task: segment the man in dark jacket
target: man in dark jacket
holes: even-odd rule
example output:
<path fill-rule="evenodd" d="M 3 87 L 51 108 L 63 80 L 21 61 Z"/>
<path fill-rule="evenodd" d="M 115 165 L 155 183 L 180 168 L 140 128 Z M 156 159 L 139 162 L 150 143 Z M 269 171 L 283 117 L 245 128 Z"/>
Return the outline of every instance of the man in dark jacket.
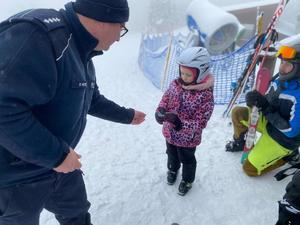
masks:
<path fill-rule="evenodd" d="M 234 129 L 234 140 L 230 142 L 226 145 L 226 150 L 231 152 L 242 151 L 245 143 L 245 135 L 248 129 L 249 111 L 255 105 L 261 112 L 258 122 L 257 130 L 262 134 L 257 142 L 248 155 L 244 152 L 245 160 L 243 163 L 243 169 L 246 174 L 250 176 L 259 176 L 283 165 L 287 162 L 287 158 L 294 154 L 298 154 L 298 149 L 300 145 L 300 55 L 300 44 L 290 46 L 281 46 L 277 54 L 281 61 L 277 78 L 270 84 L 269 89 L 266 95 L 262 95 L 257 91 L 251 91 L 246 94 L 246 104 L 250 108 L 238 106 L 232 110 L 232 118 Z"/>
<path fill-rule="evenodd" d="M 276 225 L 300 225 L 300 171 L 298 171 L 293 177 L 292 181 L 287 185 L 286 189 L 286 193 L 283 198 L 284 199 L 279 202 L 279 217 L 277 222 Z"/>
<path fill-rule="evenodd" d="M 108 50 L 110 46 L 128 31 L 125 25 L 129 17 L 129 8 L 126 0 L 77 0 L 66 5 L 64 10 L 40 9 L 28 10 L 13 16 L 0 24 L 0 180 L 0 225 L 38 225 L 40 213 L 43 208 L 54 213 L 60 224 L 67 225 L 91 225 L 89 210 L 90 204 L 87 200 L 86 192 L 81 170 L 80 156 L 74 150 L 81 137 L 85 127 L 87 114 L 115 122 L 127 124 L 141 124 L 145 118 L 145 114 L 136 110 L 124 108 L 109 100 L 99 93 L 93 64 L 92 57 L 102 54 L 102 50 Z"/>

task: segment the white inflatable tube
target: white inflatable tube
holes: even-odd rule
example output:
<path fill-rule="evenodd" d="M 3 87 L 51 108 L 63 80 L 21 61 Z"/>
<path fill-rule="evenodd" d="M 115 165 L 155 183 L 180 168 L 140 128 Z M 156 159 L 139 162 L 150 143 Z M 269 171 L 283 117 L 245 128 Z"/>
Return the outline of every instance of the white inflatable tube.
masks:
<path fill-rule="evenodd" d="M 233 15 L 212 4 L 206 0 L 193 0 L 190 4 L 187 9 L 187 22 L 189 29 L 195 29 L 199 32 L 201 41 L 211 54 L 217 54 L 223 51 L 232 45 L 235 40 L 237 34 L 240 26 L 241 26 L 237 18 Z"/>

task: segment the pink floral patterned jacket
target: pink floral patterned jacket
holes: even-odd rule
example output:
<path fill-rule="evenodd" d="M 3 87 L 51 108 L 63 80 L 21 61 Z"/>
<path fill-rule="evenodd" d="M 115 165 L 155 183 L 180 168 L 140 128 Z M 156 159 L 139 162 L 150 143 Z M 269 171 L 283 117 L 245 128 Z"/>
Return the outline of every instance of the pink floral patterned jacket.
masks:
<path fill-rule="evenodd" d="M 213 89 L 211 88 L 204 90 L 184 90 L 178 80 L 174 80 L 170 85 L 168 89 L 164 94 L 159 104 L 158 108 L 160 107 L 165 108 L 167 112 L 171 112 L 177 114 L 182 123 L 182 129 L 178 131 L 174 130 L 174 125 L 168 122 L 163 122 L 163 134 L 166 139 L 168 143 L 178 146 L 183 147 L 195 147 L 201 143 L 202 130 L 206 127 L 207 123 L 210 118 L 213 111 L 214 106 Z"/>

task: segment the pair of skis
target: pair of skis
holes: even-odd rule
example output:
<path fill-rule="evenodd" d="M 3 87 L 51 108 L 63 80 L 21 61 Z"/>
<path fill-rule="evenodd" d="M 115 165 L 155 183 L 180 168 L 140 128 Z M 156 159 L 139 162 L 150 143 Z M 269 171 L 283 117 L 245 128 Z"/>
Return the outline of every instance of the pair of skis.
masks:
<path fill-rule="evenodd" d="M 261 51 L 269 46 L 274 40 L 276 32 L 274 28 L 279 18 L 282 14 L 286 5 L 289 1 L 290 0 L 280 0 L 280 1 L 274 13 L 271 21 L 268 26 L 266 31 L 262 36 L 258 36 L 258 43 L 256 43 L 256 46 L 253 54 L 249 63 L 246 67 L 244 72 L 239 80 L 238 85 L 234 93 L 223 114 L 223 117 L 228 117 L 228 116 L 232 109 L 236 101 L 240 95 L 244 90 L 249 77 L 250 77 L 254 70 L 259 59 Z"/>

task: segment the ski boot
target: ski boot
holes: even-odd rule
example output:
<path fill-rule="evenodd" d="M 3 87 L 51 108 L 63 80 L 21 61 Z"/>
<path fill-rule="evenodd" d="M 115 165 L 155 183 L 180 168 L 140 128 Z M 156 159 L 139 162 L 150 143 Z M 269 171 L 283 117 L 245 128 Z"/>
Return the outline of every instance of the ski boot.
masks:
<path fill-rule="evenodd" d="M 242 133 L 239 138 L 232 138 L 234 139 L 230 141 L 226 144 L 225 149 L 225 151 L 232 152 L 236 152 L 243 151 L 243 150 L 245 143 L 245 134 L 247 133 Z"/>
<path fill-rule="evenodd" d="M 176 172 L 169 170 L 168 169 L 167 176 L 167 184 L 172 185 L 175 183 L 177 176 L 177 172 Z"/>
<path fill-rule="evenodd" d="M 178 190 L 178 194 L 182 196 L 184 196 L 192 187 L 192 183 L 187 182 L 186 183 L 183 179 L 180 183 Z"/>

